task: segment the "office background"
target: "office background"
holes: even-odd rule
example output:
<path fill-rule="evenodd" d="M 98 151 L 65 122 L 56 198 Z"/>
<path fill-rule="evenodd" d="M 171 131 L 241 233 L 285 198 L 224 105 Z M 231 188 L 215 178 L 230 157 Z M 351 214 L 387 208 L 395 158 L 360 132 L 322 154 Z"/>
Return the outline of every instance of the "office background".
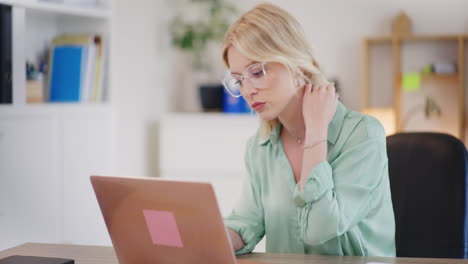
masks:
<path fill-rule="evenodd" d="M 58 110 L 53 107 L 44 110 L 36 105 L 32 108 L 4 105 L 0 106 L 0 185 L 4 192 L 0 196 L 0 234 L 5 234 L 6 239 L 0 239 L 0 250 L 28 241 L 109 245 L 109 241 L 88 181 L 89 174 L 184 178 L 207 180 L 214 184 L 219 194 L 223 215 L 228 212 L 238 193 L 243 170 L 243 147 L 248 136 L 254 132 L 257 122 L 255 116 L 226 115 L 218 113 L 202 113 L 198 94 L 197 79 L 201 73 L 193 71 L 188 58 L 171 44 L 170 25 L 177 14 L 192 14 L 196 20 L 200 10 L 190 6 L 188 0 L 167 1 L 156 0 L 109 0 L 109 13 L 103 16 L 108 26 L 105 30 L 109 33 L 109 54 L 108 101 L 103 105 L 61 105 Z M 379 1 L 371 0 L 341 1 L 271 1 L 291 12 L 301 23 L 327 76 L 338 80 L 343 101 L 352 110 L 362 110 L 362 41 L 364 37 L 390 35 L 392 21 L 402 9 L 411 18 L 413 32 L 420 34 L 468 34 L 468 2 L 463 0 L 430 1 L 416 0 Z M 375 50 L 373 69 L 381 74 L 372 78 L 373 104 L 386 107 L 393 103 L 391 68 L 387 62 L 391 57 L 384 48 Z M 426 56 L 435 48 L 425 45 L 421 47 L 408 47 L 410 52 L 403 67 L 407 72 L 420 70 L 410 63 Z M 220 60 L 215 60 L 220 53 L 219 44 L 213 44 L 212 53 L 213 76 L 204 76 L 205 80 L 214 81 L 221 79 L 224 70 Z M 261 1 L 231 1 L 242 13 Z M 437 49 L 437 56 L 453 58 L 452 49 Z M 50 129 L 28 129 L 44 126 L 37 119 L 49 120 Z M 68 120 L 61 131 L 55 129 L 62 124 L 58 120 Z M 63 167 L 72 172 L 72 176 L 62 175 Z M 47 16 L 51 9 L 38 16 Z M 47 169 L 42 170 L 44 164 L 49 164 Z M 7 4 L 15 1 L 0 1 Z M 61 169 L 55 169 L 60 162 Z M 22 176 L 15 175 L 19 170 Z"/>

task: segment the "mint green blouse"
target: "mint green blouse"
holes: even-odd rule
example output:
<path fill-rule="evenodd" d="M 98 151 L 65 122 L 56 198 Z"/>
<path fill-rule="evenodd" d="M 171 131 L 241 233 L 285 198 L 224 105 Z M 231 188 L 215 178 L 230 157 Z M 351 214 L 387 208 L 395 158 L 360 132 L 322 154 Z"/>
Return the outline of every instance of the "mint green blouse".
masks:
<path fill-rule="evenodd" d="M 369 116 L 348 110 L 339 102 L 338 107 L 328 130 L 328 159 L 313 168 L 303 190 L 299 191 L 295 181 L 293 171 L 283 149 L 278 126 L 267 139 L 261 139 L 258 134 L 248 140 L 245 161 L 248 174 L 244 182 L 242 193 L 231 214 L 224 219 L 226 226 L 239 233 L 246 245 L 236 253 L 242 254 L 251 252 L 259 241 L 266 235 L 266 252 L 279 253 L 372 256 L 395 256 L 395 223 L 389 183 L 385 132 L 379 121 Z"/>

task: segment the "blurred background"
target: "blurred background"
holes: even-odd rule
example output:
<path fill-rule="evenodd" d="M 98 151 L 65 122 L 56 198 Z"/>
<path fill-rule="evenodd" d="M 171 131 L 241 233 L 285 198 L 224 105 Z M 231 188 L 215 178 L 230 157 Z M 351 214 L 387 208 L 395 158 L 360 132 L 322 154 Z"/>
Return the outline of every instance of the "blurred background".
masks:
<path fill-rule="evenodd" d="M 211 182 L 215 187 L 223 216 L 228 214 L 239 194 L 241 181 L 244 174 L 243 161 L 245 142 L 256 131 L 258 119 L 241 98 L 230 98 L 220 83 L 226 69 L 221 60 L 221 43 L 227 27 L 241 14 L 263 1 L 249 0 L 41 0 L 0 0 L 0 58 L 2 79 L 0 93 L 0 250 L 26 242 L 40 242 L 111 245 L 89 181 L 89 175 L 161 177 Z M 293 14 L 301 24 L 327 77 L 336 83 L 343 102 L 349 109 L 366 112 L 379 118 L 389 135 L 400 131 L 435 131 L 449 133 L 465 141 L 466 62 L 468 55 L 468 2 L 464 0 L 427 1 L 379 0 L 327 1 L 305 0 L 271 1 Z"/>

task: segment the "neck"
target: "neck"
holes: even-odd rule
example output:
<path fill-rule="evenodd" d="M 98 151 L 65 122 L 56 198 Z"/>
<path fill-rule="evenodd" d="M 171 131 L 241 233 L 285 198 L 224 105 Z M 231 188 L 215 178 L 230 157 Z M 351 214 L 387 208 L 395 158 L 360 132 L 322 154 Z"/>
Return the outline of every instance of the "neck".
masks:
<path fill-rule="evenodd" d="M 305 126 L 302 109 L 302 96 L 297 95 L 293 97 L 290 101 L 286 107 L 280 114 L 278 118 L 281 123 L 283 127 L 283 133 L 286 133 L 286 135 L 294 139 L 300 143 L 304 141 L 306 131 Z"/>

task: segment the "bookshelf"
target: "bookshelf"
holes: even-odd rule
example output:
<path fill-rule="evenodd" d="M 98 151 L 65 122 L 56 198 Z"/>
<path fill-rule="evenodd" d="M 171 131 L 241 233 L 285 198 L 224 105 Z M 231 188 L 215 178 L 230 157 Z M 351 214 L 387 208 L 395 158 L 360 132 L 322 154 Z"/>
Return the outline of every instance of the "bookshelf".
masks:
<path fill-rule="evenodd" d="M 98 0 L 98 5 L 94 7 L 85 7 L 35 0 L 0 0 L 0 4 L 12 6 L 13 51 L 12 80 L 13 103 L 0 105 L 0 200 L 5 202 L 0 202 L 0 233 L 5 234 L 5 239 L 0 242 L 0 250 L 30 241 L 54 243 L 68 243 L 102 245 L 110 245 L 110 241 L 89 180 L 89 175 L 94 174 L 109 175 L 114 174 L 116 145 L 115 120 L 115 108 L 112 102 L 109 78 L 111 73 L 109 48 L 111 44 L 112 12 L 111 0 Z M 40 54 L 49 48 L 51 41 L 56 37 L 63 34 L 84 34 L 94 32 L 103 36 L 105 49 L 104 88 L 107 93 L 104 101 L 96 103 L 26 103 L 26 61 L 36 61 Z"/>
<path fill-rule="evenodd" d="M 438 34 L 419 35 L 410 33 L 405 35 L 378 36 L 366 37 L 363 41 L 363 48 L 362 105 L 364 112 L 385 112 L 394 116 L 391 119 L 393 123 L 394 132 L 413 131 L 433 131 L 449 133 L 463 140 L 465 137 L 465 93 L 466 79 L 465 74 L 466 54 L 466 42 L 468 39 L 468 34 L 458 34 L 436 35 Z M 438 45 L 449 45 L 445 49 L 456 55 L 449 59 L 457 64 L 458 68 L 457 72 L 449 74 L 421 74 L 421 85 L 425 92 L 417 94 L 405 92 L 402 88 L 404 69 L 404 61 L 409 54 L 405 53 L 404 49 L 411 45 L 427 45 L 425 44 Z M 388 107 L 377 107 L 371 104 L 371 49 L 378 46 L 385 46 L 389 46 L 389 50 L 392 62 L 392 76 L 391 85 L 393 88 L 393 104 Z M 428 120 L 422 122 L 423 116 L 419 114 L 419 121 L 415 122 L 411 127 L 407 126 L 408 120 L 405 116 L 408 112 L 408 103 L 420 100 L 422 95 L 429 95 L 438 98 L 439 102 L 447 111 L 441 116 L 437 122 Z M 426 57 L 435 56 L 429 52 Z"/>
<path fill-rule="evenodd" d="M 98 34 L 102 36 L 104 41 L 104 67 L 103 72 L 105 96 L 103 102 L 109 107 L 110 98 L 109 73 L 110 73 L 109 62 L 109 50 L 111 35 L 111 20 L 112 14 L 110 0 L 98 0 L 97 6 L 82 6 L 66 4 L 40 0 L 0 0 L 0 4 L 12 6 L 12 37 L 13 51 L 12 76 L 13 88 L 12 86 L 13 100 L 11 106 L 29 106 L 26 99 L 27 95 L 26 84 L 26 62 L 31 62 L 38 66 L 40 56 L 46 53 L 55 37 L 65 34 Z M 89 103 L 79 103 L 83 108 L 88 107 Z M 43 106 L 50 103 L 44 102 Z M 57 107 L 61 109 L 64 105 Z"/>

